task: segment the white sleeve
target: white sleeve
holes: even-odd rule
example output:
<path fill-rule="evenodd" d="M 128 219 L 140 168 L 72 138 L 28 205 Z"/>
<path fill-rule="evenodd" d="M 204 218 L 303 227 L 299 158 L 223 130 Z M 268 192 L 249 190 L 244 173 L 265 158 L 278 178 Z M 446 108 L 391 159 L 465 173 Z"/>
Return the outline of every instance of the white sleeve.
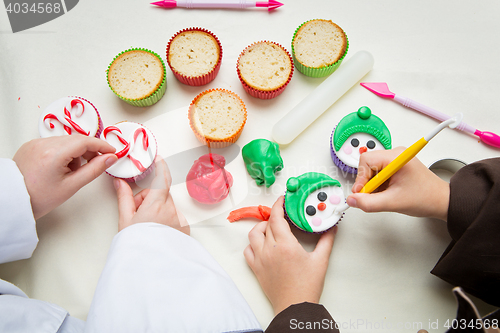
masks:
<path fill-rule="evenodd" d="M 17 260 L 29 258 L 32 254 L 38 243 L 35 220 L 32 211 L 30 198 L 22 175 L 14 161 L 7 159 L 0 159 L 0 184 L 2 184 L 2 189 L 0 192 L 0 263 L 4 263 Z"/>
<path fill-rule="evenodd" d="M 236 286 L 227 274 L 209 253 L 194 239 L 172 228 L 154 223 L 139 223 L 126 228 L 116 235 L 112 243 L 106 265 L 101 275 L 87 319 L 85 332 L 185 332 L 262 332 L 258 321 Z"/>

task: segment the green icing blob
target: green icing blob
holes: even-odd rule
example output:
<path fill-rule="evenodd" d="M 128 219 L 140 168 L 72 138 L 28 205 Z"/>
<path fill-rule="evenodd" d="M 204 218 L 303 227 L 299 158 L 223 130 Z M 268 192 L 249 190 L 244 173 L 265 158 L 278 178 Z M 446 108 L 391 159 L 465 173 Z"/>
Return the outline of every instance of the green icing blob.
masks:
<path fill-rule="evenodd" d="M 287 189 L 285 197 L 285 209 L 288 216 L 297 226 L 309 232 L 313 232 L 306 219 L 304 213 L 305 199 L 313 192 L 318 189 L 329 186 L 336 186 L 341 187 L 340 182 L 323 173 L 309 172 L 296 177 L 292 177 L 287 180 Z"/>
<path fill-rule="evenodd" d="M 372 114 L 370 109 L 364 105 L 355 112 L 349 114 L 342 119 L 336 127 L 334 132 L 333 141 L 336 152 L 341 148 L 345 141 L 354 133 L 367 133 L 374 136 L 378 140 L 379 140 L 385 149 L 392 149 L 392 144 L 391 135 L 389 130 L 383 121 L 378 117 Z"/>
<path fill-rule="evenodd" d="M 266 187 L 270 187 L 275 181 L 275 173 L 283 169 L 283 161 L 280 155 L 280 152 L 278 144 L 265 139 L 257 139 L 252 141 L 243 147 L 242 152 L 243 159 L 247 170 L 251 177 L 256 181 L 257 185 L 266 185 Z"/>

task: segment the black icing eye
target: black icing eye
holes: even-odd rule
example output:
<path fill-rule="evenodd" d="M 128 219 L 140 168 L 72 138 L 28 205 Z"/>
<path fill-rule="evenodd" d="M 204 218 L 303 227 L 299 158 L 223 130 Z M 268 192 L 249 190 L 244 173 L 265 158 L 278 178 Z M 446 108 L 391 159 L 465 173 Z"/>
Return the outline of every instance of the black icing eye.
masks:
<path fill-rule="evenodd" d="M 321 200 L 319 201 L 324 202 L 327 198 L 327 194 L 324 192 L 319 192 L 317 196 L 318 200 Z"/>
<path fill-rule="evenodd" d="M 370 149 L 374 149 L 376 145 L 374 141 L 370 140 L 367 142 L 367 147 Z"/>
<path fill-rule="evenodd" d="M 310 205 L 306 207 L 306 211 L 307 215 L 312 216 L 316 214 L 316 210 L 314 206 Z"/>
<path fill-rule="evenodd" d="M 358 147 L 359 145 L 359 140 L 357 139 L 352 139 L 351 141 L 351 145 L 354 147 Z"/>

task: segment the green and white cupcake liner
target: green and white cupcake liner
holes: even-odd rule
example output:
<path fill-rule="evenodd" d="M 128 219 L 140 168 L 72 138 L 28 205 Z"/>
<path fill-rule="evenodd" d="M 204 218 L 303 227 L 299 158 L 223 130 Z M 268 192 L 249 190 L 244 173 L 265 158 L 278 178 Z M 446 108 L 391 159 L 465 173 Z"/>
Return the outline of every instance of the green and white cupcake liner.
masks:
<path fill-rule="evenodd" d="M 308 20 L 300 25 L 295 31 L 291 42 L 292 56 L 295 67 L 302 73 L 307 76 L 312 77 L 318 78 L 327 76 L 335 72 L 342 62 L 346 55 L 348 51 L 349 47 L 349 41 L 347 35 L 344 30 L 344 35 L 346 36 L 347 44 L 346 49 L 344 53 L 340 59 L 336 62 L 330 65 L 317 68 L 313 67 L 309 67 L 302 64 L 297 60 L 295 56 L 295 52 L 293 42 L 299 29 L 305 24 L 314 20 Z"/>
<path fill-rule="evenodd" d="M 160 56 L 156 53 L 150 50 L 142 48 L 132 48 L 119 53 L 116 57 L 114 57 L 112 62 L 110 63 L 106 72 L 108 85 L 113 92 L 121 99 L 127 103 L 134 106 L 143 107 L 150 106 L 158 102 L 163 96 L 166 90 L 166 67 L 164 62 Z M 150 95 L 147 97 L 139 99 L 130 99 L 122 96 L 115 91 L 111 86 L 109 80 L 109 70 L 111 65 L 118 57 L 124 53 L 137 50 L 148 52 L 153 55 L 157 57 L 161 62 L 163 67 L 163 80 L 159 87 Z"/>

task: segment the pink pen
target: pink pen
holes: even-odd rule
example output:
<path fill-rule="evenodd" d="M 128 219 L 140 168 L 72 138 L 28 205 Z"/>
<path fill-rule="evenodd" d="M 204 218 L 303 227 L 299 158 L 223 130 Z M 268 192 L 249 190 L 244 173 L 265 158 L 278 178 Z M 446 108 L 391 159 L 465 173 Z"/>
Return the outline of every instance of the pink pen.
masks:
<path fill-rule="evenodd" d="M 381 97 L 390 98 L 403 105 L 425 114 L 442 122 L 450 118 L 450 116 L 408 98 L 395 94 L 389 90 L 387 83 L 383 82 L 366 82 L 359 85 L 361 85 L 370 91 Z M 494 147 L 500 148 L 500 136 L 490 132 L 483 132 L 478 130 L 462 121 L 456 128 L 462 131 L 478 136 L 482 142 Z"/>
<path fill-rule="evenodd" d="M 275 0 L 263 1 L 237 0 L 212 0 L 214 1 L 206 0 L 164 0 L 156 2 L 151 3 L 151 4 L 166 8 L 182 7 L 191 9 L 192 8 L 224 8 L 243 9 L 251 7 L 267 7 L 269 11 L 273 10 L 283 5 L 283 4 Z"/>

